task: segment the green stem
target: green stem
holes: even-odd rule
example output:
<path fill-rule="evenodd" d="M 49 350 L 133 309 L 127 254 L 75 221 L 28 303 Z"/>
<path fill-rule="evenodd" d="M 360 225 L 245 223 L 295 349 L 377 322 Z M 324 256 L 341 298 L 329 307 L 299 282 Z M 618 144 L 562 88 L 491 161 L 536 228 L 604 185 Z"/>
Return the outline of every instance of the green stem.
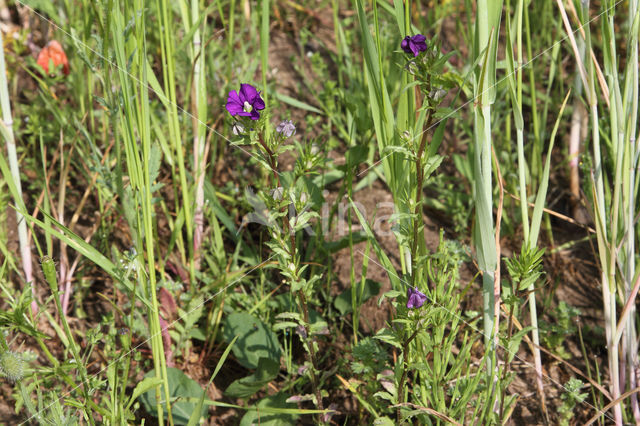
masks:
<path fill-rule="evenodd" d="M 43 272 L 52 292 L 58 314 L 62 323 L 65 335 L 69 344 L 69 348 L 71 352 L 83 385 L 82 390 L 86 403 L 89 404 L 90 398 L 85 366 L 79 354 L 79 351 L 60 302 L 59 291 L 54 261 L 49 256 L 45 256 L 42 260 L 42 264 Z M 91 425 L 94 425 L 93 417 L 89 411 L 87 416 Z"/>
<path fill-rule="evenodd" d="M 427 138 L 427 130 L 430 128 L 432 120 L 432 110 L 428 109 L 425 128 L 422 134 L 421 142 L 416 157 L 416 170 L 417 176 L 416 197 L 414 211 L 413 234 L 413 238 L 411 250 L 412 279 L 412 287 L 416 286 L 418 247 L 418 242 L 420 239 L 420 231 L 422 228 L 422 206 L 421 202 L 424 182 L 424 167 L 422 158 L 425 150 Z M 428 84 L 427 89 L 427 93 L 430 88 Z"/>
<path fill-rule="evenodd" d="M 5 64 L 4 49 L 0 49 L 0 103 L 2 111 L 2 125 L 4 128 L 2 132 L 4 137 L 7 149 L 7 155 L 12 179 L 16 188 L 19 200 L 14 200 L 16 206 L 22 205 L 22 190 L 20 176 L 20 172 L 16 147 L 13 130 L 13 124 L 10 100 L 7 81 L 7 73 Z M 37 306 L 35 288 L 33 276 L 31 251 L 30 250 L 26 221 L 20 212 L 16 211 L 16 219 L 18 226 L 18 233 L 21 259 L 26 283 L 32 284 L 32 292 L 33 300 L 31 307 L 34 314 L 37 312 Z M 2 33 L 0 31 L 0 45 L 4 46 L 4 41 Z"/>
<path fill-rule="evenodd" d="M 401 377 L 398 383 L 397 390 L 398 405 L 404 404 L 404 383 L 406 379 L 407 373 L 407 368 L 406 368 L 408 352 L 408 347 L 411 342 L 415 339 L 420 329 L 416 329 L 408 339 L 403 343 L 402 354 L 402 369 L 403 369 Z M 401 407 L 398 407 L 396 411 L 397 421 L 399 425 L 402 422 L 401 415 Z"/>

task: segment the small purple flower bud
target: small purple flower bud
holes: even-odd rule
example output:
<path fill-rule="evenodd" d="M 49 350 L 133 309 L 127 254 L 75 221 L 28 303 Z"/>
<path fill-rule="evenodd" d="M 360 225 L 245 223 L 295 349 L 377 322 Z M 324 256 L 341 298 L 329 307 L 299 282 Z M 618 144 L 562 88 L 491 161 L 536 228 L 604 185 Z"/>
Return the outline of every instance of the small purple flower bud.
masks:
<path fill-rule="evenodd" d="M 418 56 L 420 52 L 427 50 L 426 38 L 423 34 L 418 34 L 414 36 L 406 36 L 401 43 L 402 50 L 409 54 L 413 54 L 414 58 Z"/>
<path fill-rule="evenodd" d="M 282 135 L 286 138 L 290 137 L 295 134 L 296 130 L 296 128 L 294 124 L 291 120 L 284 120 L 276 127 L 276 131 Z"/>
<path fill-rule="evenodd" d="M 410 309 L 419 308 L 423 305 L 427 298 L 425 294 L 421 292 L 415 287 L 413 288 L 409 288 L 407 292 L 407 297 L 408 301 L 406 306 Z"/>

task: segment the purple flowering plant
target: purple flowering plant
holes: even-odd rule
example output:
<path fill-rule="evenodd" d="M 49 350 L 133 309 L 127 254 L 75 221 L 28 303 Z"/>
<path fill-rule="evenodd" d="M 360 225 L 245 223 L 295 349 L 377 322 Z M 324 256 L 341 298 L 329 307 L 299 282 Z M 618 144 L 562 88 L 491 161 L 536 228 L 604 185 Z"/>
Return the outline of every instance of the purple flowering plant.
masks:
<path fill-rule="evenodd" d="M 233 90 L 228 93 L 226 109 L 231 117 L 230 130 L 236 137 L 232 144 L 248 145 L 251 157 L 267 170 L 266 179 L 254 179 L 255 192 L 251 189 L 246 191 L 247 201 L 255 210 L 243 217 L 243 226 L 251 222 L 265 226 L 270 238 L 265 242 L 273 254 L 275 267 L 297 301 L 298 312 L 281 325 L 283 329 L 294 328 L 308 356 L 307 361 L 308 369 L 303 373 L 311 379 L 314 401 L 319 409 L 323 408 L 322 401 L 321 382 L 317 376 L 321 371 L 316 370 L 318 355 L 317 340 L 327 332 L 326 323 L 309 321 L 308 302 L 315 306 L 315 286 L 321 282 L 322 273 L 312 269 L 303 263 L 306 256 L 301 239 L 304 233 L 313 234 L 314 225 L 320 220 L 319 212 L 323 200 L 319 199 L 320 190 L 310 177 L 319 174 L 324 160 L 323 152 L 313 152 L 313 140 L 296 141 L 296 124 L 288 118 L 273 126 L 268 117 L 274 115 L 271 106 L 267 106 L 258 89 L 251 84 L 243 83 L 238 91 Z M 294 170 L 281 170 L 280 157 L 285 151 L 298 150 Z"/>
<path fill-rule="evenodd" d="M 400 46 L 409 58 L 405 68 L 409 73 L 413 75 L 418 84 L 419 89 L 424 95 L 424 100 L 421 108 L 426 108 L 434 113 L 436 108 L 441 102 L 448 91 L 453 88 L 461 85 L 463 81 L 461 77 L 454 72 L 446 69 L 449 58 L 455 54 L 452 52 L 442 54 L 440 41 L 436 36 L 429 41 L 423 34 L 417 34 L 413 36 L 407 36 L 401 41 Z"/>

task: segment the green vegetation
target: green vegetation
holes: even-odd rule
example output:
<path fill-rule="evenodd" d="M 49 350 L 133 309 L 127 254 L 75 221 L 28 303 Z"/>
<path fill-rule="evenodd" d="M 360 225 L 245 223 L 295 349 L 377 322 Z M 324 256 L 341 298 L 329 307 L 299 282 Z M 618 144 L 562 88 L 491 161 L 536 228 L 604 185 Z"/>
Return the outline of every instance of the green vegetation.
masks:
<path fill-rule="evenodd" d="M 640 423 L 636 297 L 640 288 L 638 202 L 640 148 L 638 127 L 640 10 L 637 0 L 622 2 L 491 0 L 327 0 L 322 2 L 278 0 L 54 0 L 14 0 L 0 6 L 3 50 L 0 55 L 0 131 L 4 144 L 0 163 L 0 424 L 359 424 L 621 424 Z"/>

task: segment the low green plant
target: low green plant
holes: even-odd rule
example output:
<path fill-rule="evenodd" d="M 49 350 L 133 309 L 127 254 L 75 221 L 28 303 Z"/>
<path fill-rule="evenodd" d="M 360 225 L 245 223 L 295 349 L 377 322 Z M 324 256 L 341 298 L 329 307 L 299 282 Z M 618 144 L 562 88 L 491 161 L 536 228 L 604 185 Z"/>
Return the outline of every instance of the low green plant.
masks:
<path fill-rule="evenodd" d="M 311 304 L 315 299 L 315 289 L 323 276 L 308 265 L 302 236 L 306 233 L 313 233 L 313 222 L 320 218 L 319 213 L 323 199 L 320 189 L 313 179 L 324 163 L 322 153 L 313 147 L 313 141 L 291 144 L 284 143 L 296 133 L 295 125 L 289 120 L 282 121 L 274 130 L 268 120 L 273 113 L 268 107 L 258 91 L 253 86 L 243 83 L 239 91 L 230 92 L 226 108 L 233 118 L 232 128 L 238 137 L 234 144 L 248 145 L 254 159 L 268 171 L 268 183 L 265 189 L 255 194 L 248 193 L 255 209 L 247 220 L 265 225 L 270 238 L 266 243 L 271 250 L 277 272 L 285 281 L 297 312 L 280 313 L 277 317 L 282 320 L 278 325 L 278 330 L 289 329 L 296 330 L 308 358 L 303 369 L 311 384 L 313 392 L 313 401 L 319 410 L 323 410 L 322 391 L 322 372 L 317 337 L 326 327 L 312 321 Z M 296 161 L 292 172 L 282 172 L 279 167 L 279 158 L 287 151 L 296 151 Z"/>
<path fill-rule="evenodd" d="M 558 413 L 560 414 L 559 425 L 563 426 L 567 426 L 570 424 L 570 420 L 575 416 L 575 409 L 577 405 L 582 403 L 586 398 L 588 394 L 584 392 L 580 392 L 584 386 L 583 382 L 575 378 L 572 378 L 564 385 L 565 391 L 561 396 L 562 404 L 558 409 Z"/>
<path fill-rule="evenodd" d="M 552 322 L 541 320 L 539 325 L 541 332 L 542 342 L 544 346 L 552 350 L 561 357 L 568 360 L 572 355 L 567 352 L 564 344 L 568 337 L 573 335 L 577 332 L 577 328 L 575 324 L 575 319 L 581 315 L 580 309 L 571 306 L 564 301 L 560 301 L 557 307 L 553 312 L 554 317 Z"/>
<path fill-rule="evenodd" d="M 486 377 L 482 372 L 483 365 L 473 367 L 470 361 L 472 350 L 479 336 L 464 328 L 476 328 L 477 319 L 471 320 L 460 313 L 461 292 L 457 285 L 462 254 L 449 242 L 445 241 L 441 232 L 439 248 L 425 260 L 429 286 L 416 291 L 409 288 L 406 301 L 404 294 L 398 291 L 387 292 L 382 299 L 390 298 L 397 314 L 391 325 L 378 331 L 375 338 L 395 348 L 401 353 L 391 375 L 393 386 L 388 386 L 374 395 L 391 406 L 397 407 L 397 422 L 406 422 L 415 417 L 420 423 L 431 424 L 434 414 L 441 414 L 446 418 L 463 424 L 469 420 L 470 413 L 474 412 L 477 419 L 491 421 L 493 414 L 483 408 L 495 397 L 492 390 L 493 382 L 487 382 Z M 433 412 L 422 409 L 428 406 Z"/>

